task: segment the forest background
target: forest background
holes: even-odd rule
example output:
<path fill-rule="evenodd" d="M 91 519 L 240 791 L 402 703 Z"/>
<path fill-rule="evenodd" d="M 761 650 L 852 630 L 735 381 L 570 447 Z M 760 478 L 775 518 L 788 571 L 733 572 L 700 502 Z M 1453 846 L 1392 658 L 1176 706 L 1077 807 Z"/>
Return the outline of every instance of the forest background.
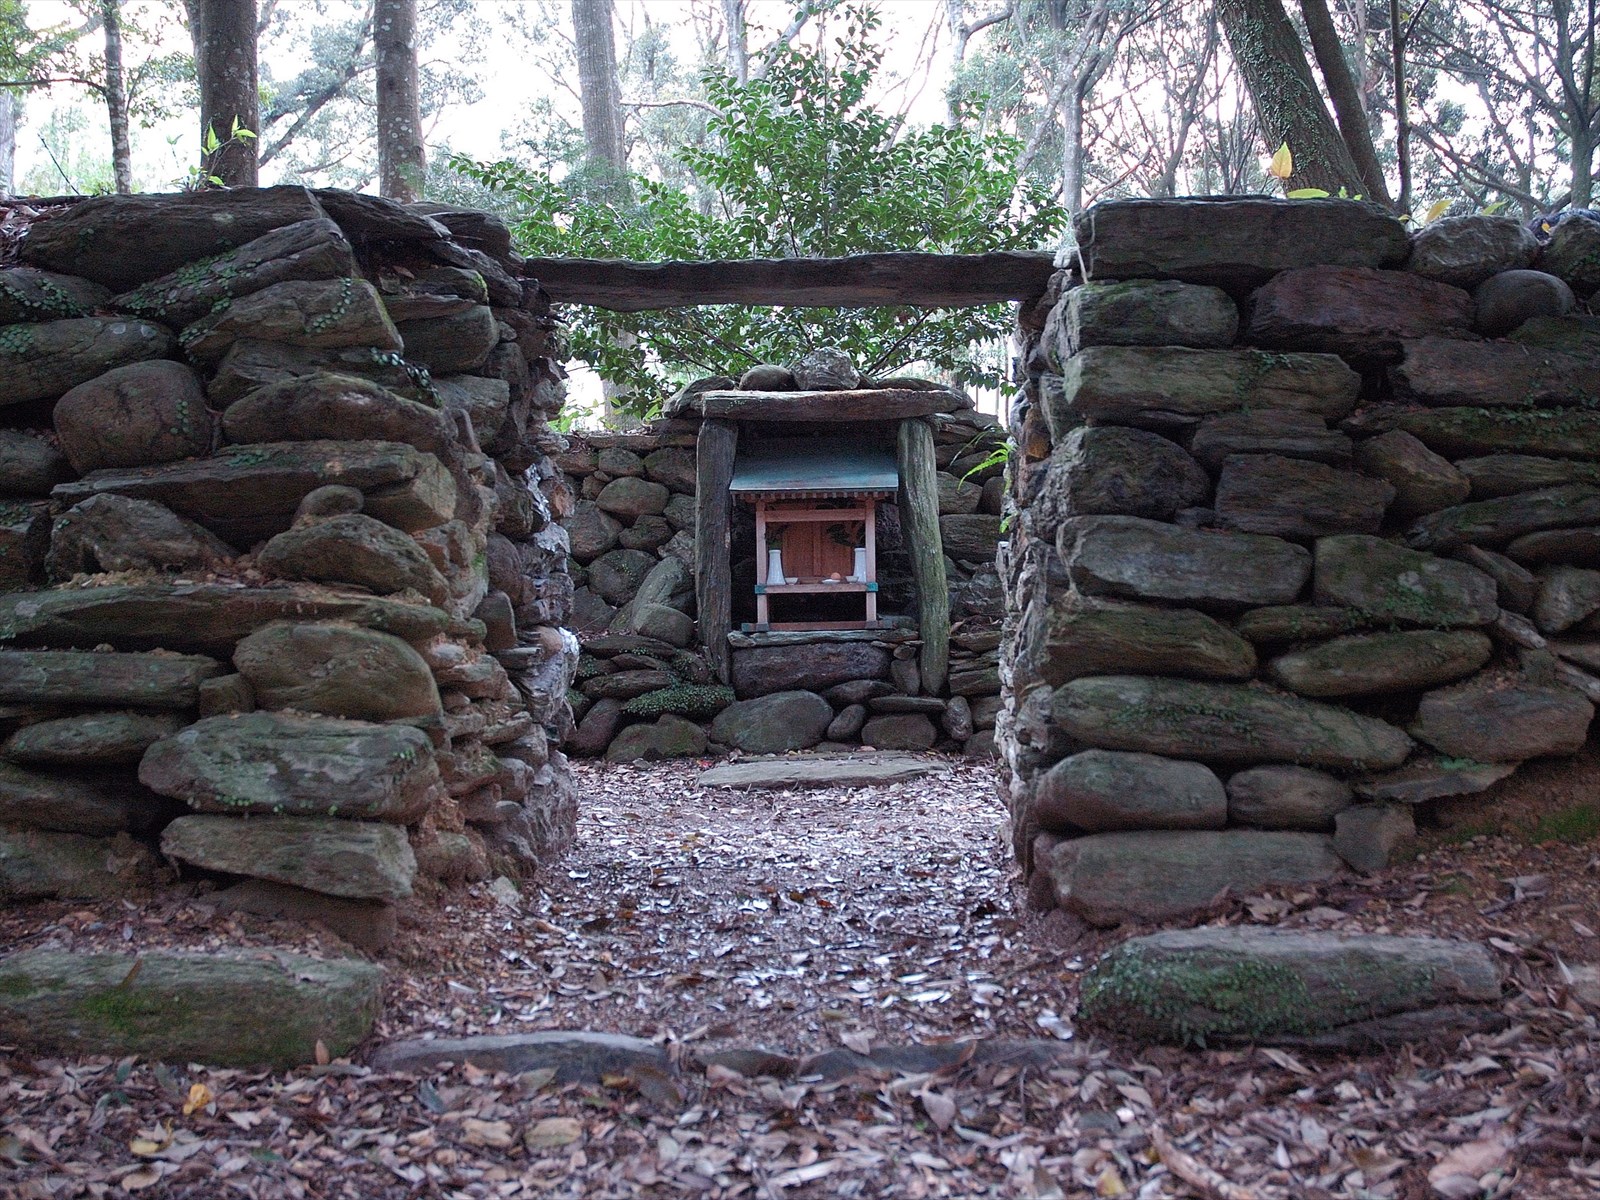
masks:
<path fill-rule="evenodd" d="M 1595 0 L 810 0 L 0 0 L 0 192 L 28 195 L 216 186 L 221 157 L 253 157 L 261 181 L 347 187 L 493 209 L 508 217 L 523 253 L 646 259 L 824 255 L 896 249 L 955 252 L 1060 247 L 1076 211 L 1112 197 L 1321 191 L 1386 204 L 1415 222 L 1486 210 L 1534 221 L 1592 203 L 1595 143 L 1600 133 Z M 920 371 L 996 395 L 1007 388 L 1006 310 L 808 310 L 720 307 L 653 314 L 572 313 L 572 353 L 606 382 L 585 390 L 610 420 L 646 415 L 683 379 L 789 358 L 812 344 L 843 344 L 870 374 Z M 199 133 L 202 30 L 208 11 L 254 9 L 256 119 Z M 386 55 L 410 59 L 415 118 L 384 120 L 380 98 Z"/>

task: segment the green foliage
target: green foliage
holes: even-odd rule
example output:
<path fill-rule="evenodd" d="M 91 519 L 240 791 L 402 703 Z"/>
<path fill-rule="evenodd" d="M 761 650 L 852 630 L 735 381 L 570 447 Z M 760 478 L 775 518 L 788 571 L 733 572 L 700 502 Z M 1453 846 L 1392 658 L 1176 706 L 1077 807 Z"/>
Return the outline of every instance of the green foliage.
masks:
<path fill-rule="evenodd" d="M 625 714 L 650 717 L 671 713 L 690 718 L 708 718 L 714 716 L 733 703 L 735 699 L 733 689 L 722 685 L 695 685 L 683 684 L 643 694 L 627 701 L 621 709 Z"/>
<path fill-rule="evenodd" d="M 871 41 L 879 23 L 872 11 L 851 9 L 830 54 L 788 49 L 777 52 L 765 77 L 742 86 L 718 71 L 704 76 L 710 115 L 707 144 L 685 146 L 675 154 L 687 177 L 671 184 L 633 175 L 626 190 L 581 168 L 563 176 L 508 160 L 486 165 L 456 156 L 451 164 L 464 176 L 503 197 L 522 252 L 531 256 L 602 257 L 642 260 L 823 256 L 898 250 L 959 253 L 1038 247 L 1055 240 L 1065 215 L 1041 186 L 1017 186 L 1018 141 L 1003 135 L 941 126 L 916 131 L 868 104 L 868 93 L 884 52 Z M 1002 364 L 985 360 L 979 347 L 1007 336 L 1012 320 L 1008 305 L 954 310 L 897 308 L 812 309 L 723 306 L 630 314 L 579 308 L 572 319 L 572 352 L 631 394 L 624 404 L 640 415 L 652 411 L 675 385 L 695 375 L 737 374 L 759 362 L 788 362 L 818 344 L 842 346 L 867 375 L 889 374 L 915 363 L 969 385 L 1002 385 Z"/>
<path fill-rule="evenodd" d="M 1600 838 L 1600 808 L 1593 804 L 1581 803 L 1566 807 L 1542 816 L 1533 828 L 1528 837 L 1529 843 L 1558 842 L 1569 844 L 1579 844 Z"/>

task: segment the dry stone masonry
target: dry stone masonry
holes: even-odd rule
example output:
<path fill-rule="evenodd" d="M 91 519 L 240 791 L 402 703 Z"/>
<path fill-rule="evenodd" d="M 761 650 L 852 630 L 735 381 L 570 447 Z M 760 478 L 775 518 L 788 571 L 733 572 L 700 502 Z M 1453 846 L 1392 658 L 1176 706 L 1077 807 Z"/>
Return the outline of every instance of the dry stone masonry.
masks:
<path fill-rule="evenodd" d="M 1530 759 L 1577 754 L 1588 743 L 1600 677 L 1600 322 L 1573 310 L 1599 284 L 1566 249 L 1586 215 L 1566 217 L 1547 246 L 1509 217 L 1439 220 L 1414 235 L 1380 209 L 1353 202 L 1232 199 L 1111 202 L 1079 219 L 1077 256 L 1041 300 L 1020 310 L 1029 381 L 1010 422 L 1018 453 L 1007 507 L 1015 510 L 998 560 L 1008 602 L 995 739 L 1031 900 L 1101 925 L 1175 917 L 1205 909 L 1222 890 L 1318 880 L 1346 867 L 1378 871 L 1414 835 L 1414 806 L 1482 792 Z M 1114 984 L 1092 1002 L 1114 1017 Z"/>
<path fill-rule="evenodd" d="M 564 399 L 548 304 L 495 217 L 463 210 L 286 186 L 234 193 L 92 198 L 40 210 L 0 271 L 0 899 L 113 897 L 173 871 L 215 882 L 220 907 L 328 923 L 368 950 L 394 934 L 393 905 L 424 885 L 534 872 L 572 839 L 576 796 L 560 743 L 572 727 L 567 695 L 579 652 L 570 634 L 566 485 L 549 455 L 560 445 L 547 426 Z M 377 986 L 364 976 L 354 982 L 369 1025 Z M 317 1040 L 286 1029 L 288 1063 Z M 46 980 L 57 966 L 11 962 L 29 979 Z M 292 969 L 281 986 L 295 1004 Z"/>

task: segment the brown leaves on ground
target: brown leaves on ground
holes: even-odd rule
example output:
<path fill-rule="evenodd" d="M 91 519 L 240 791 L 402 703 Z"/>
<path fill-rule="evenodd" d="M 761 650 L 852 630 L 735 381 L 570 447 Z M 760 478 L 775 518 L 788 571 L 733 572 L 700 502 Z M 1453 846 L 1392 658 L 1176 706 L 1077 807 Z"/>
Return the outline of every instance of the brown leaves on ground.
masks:
<path fill-rule="evenodd" d="M 1491 942 L 1509 970 L 1508 1030 L 1441 1048 L 1325 1058 L 1279 1048 L 1188 1051 L 1086 1040 L 1070 1027 L 1078 972 L 1101 949 L 1131 931 L 1087 932 L 1019 913 L 989 770 L 961 766 L 953 777 L 861 791 L 730 794 L 697 790 L 688 765 L 648 768 L 585 766 L 581 844 L 521 900 L 483 885 L 411 907 L 396 950 L 382 1037 L 590 1028 L 655 1037 L 684 1065 L 679 1075 L 560 1085 L 549 1070 L 513 1077 L 462 1067 L 420 1079 L 376 1074 L 343 1059 L 278 1075 L 100 1060 L 50 1061 L 0 1049 L 0 1197 L 573 1197 L 1088 1197 L 1431 1198 L 1600 1196 L 1600 1033 L 1587 973 L 1600 958 L 1600 862 L 1593 845 L 1526 847 L 1489 839 L 1443 848 L 1382 876 L 1246 898 L 1213 915 L 1219 922 L 1470 937 Z M 30 905 L 0 915 L 0 944 L 125 948 L 286 944 L 307 952 L 348 953 L 330 934 L 241 917 L 216 918 L 176 891 L 149 905 Z M 1059 1037 L 1068 1056 L 1049 1071 L 965 1064 L 933 1075 L 862 1074 L 840 1082 L 748 1079 L 726 1068 L 691 1069 L 701 1047 L 757 1044 L 794 1053 L 972 1036 Z"/>

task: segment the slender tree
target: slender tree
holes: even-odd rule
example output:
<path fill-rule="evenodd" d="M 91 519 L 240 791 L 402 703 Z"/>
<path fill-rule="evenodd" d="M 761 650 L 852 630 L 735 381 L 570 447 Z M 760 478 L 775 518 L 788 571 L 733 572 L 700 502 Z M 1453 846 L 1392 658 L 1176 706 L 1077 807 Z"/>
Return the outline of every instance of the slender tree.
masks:
<path fill-rule="evenodd" d="M 13 88 L 0 88 L 0 195 L 6 196 L 13 195 L 15 188 L 15 169 L 16 135 L 21 106 L 20 94 Z"/>
<path fill-rule="evenodd" d="M 745 21 L 745 0 L 721 0 L 727 39 L 729 71 L 741 86 L 749 82 L 748 34 Z"/>
<path fill-rule="evenodd" d="M 1368 198 L 1387 204 L 1389 200 L 1383 169 L 1379 162 L 1361 93 L 1347 59 L 1326 0 L 1300 0 L 1311 46 L 1334 109 L 1338 129 L 1362 182 L 1364 195 Z"/>
<path fill-rule="evenodd" d="M 613 0 L 571 0 L 583 126 L 588 161 L 603 192 L 619 195 L 625 191 L 627 162 L 615 44 Z"/>
<path fill-rule="evenodd" d="M 202 172 L 229 187 L 253 187 L 258 185 L 257 133 L 259 129 L 259 109 L 256 44 L 257 34 L 257 0 L 185 0 L 194 47 L 201 102 Z"/>
<path fill-rule="evenodd" d="M 375 0 L 373 30 L 376 59 L 377 120 L 380 194 L 404 202 L 419 200 L 426 171 L 425 149 L 422 136 L 417 54 L 416 0 Z"/>
<path fill-rule="evenodd" d="M 124 72 L 121 12 L 121 0 L 101 0 L 100 6 L 105 46 L 105 75 L 104 90 L 111 136 L 114 186 L 117 194 L 130 194 L 132 189 L 131 147 L 129 129 L 129 101 Z"/>

